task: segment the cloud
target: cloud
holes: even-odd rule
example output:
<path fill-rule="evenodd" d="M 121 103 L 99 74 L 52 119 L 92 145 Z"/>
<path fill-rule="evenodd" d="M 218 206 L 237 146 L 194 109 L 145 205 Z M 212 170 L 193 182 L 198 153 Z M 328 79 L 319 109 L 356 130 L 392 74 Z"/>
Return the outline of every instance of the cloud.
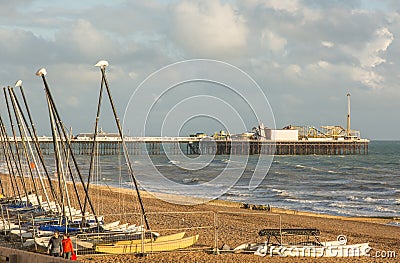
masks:
<path fill-rule="evenodd" d="M 376 30 L 373 35 L 372 39 L 366 43 L 364 49 L 360 50 L 361 51 L 355 50 L 352 51 L 359 60 L 361 64 L 353 69 L 352 75 L 353 79 L 358 80 L 363 84 L 368 87 L 375 89 L 382 89 L 385 77 L 375 71 L 375 68 L 382 64 L 386 62 L 386 59 L 381 56 L 385 54 L 387 49 L 394 39 L 393 35 L 387 28 L 383 27 Z"/>
<path fill-rule="evenodd" d="M 261 36 L 261 43 L 265 45 L 266 47 L 267 48 L 274 52 L 280 52 L 284 51 L 287 41 L 286 39 L 275 34 L 275 33 L 268 29 L 266 29 L 262 31 Z"/>
<path fill-rule="evenodd" d="M 43 107 L 43 96 L 41 82 L 33 73 L 40 67 L 45 66 L 49 71 L 48 79 L 68 125 L 72 125 L 75 131 L 89 131 L 100 81 L 98 70 L 92 65 L 100 59 L 109 59 L 108 76 L 117 106 L 122 111 L 130 95 L 139 83 L 156 70 L 168 64 L 188 58 L 206 57 L 225 61 L 241 68 L 257 81 L 270 99 L 279 126 L 294 122 L 318 125 L 313 120 L 334 119 L 341 99 L 336 101 L 327 98 L 342 98 L 349 90 L 356 103 L 359 98 L 358 112 L 366 112 L 373 101 L 376 105 L 376 116 L 384 116 L 385 111 L 395 112 L 400 107 L 393 104 L 400 99 L 400 91 L 398 87 L 400 67 L 396 59 L 400 56 L 400 42 L 396 39 L 400 32 L 400 16 L 396 8 L 397 1 L 384 2 L 380 8 L 367 7 L 359 0 L 340 0 L 328 1 L 306 0 L 265 0 L 228 1 L 224 0 L 186 1 L 127 1 L 86 3 L 82 6 L 76 1 L 66 6 L 41 0 L 6 1 L 0 11 L 0 80 L 4 85 L 13 84 L 20 77 L 29 89 L 33 111 L 43 111 L 38 116 L 47 128 L 46 111 Z M 289 98 L 295 98 L 302 102 L 301 107 L 295 103 Z M 363 127 L 370 129 L 369 124 L 358 123 Z M 390 109 L 387 100 L 393 102 Z M 391 136 L 398 138 L 394 130 Z"/>
<path fill-rule="evenodd" d="M 226 55 L 234 55 L 238 53 L 242 53 L 243 49 L 246 47 L 247 31 L 246 23 L 244 17 L 236 13 L 234 7 L 227 3 L 222 3 L 218 1 L 207 0 L 205 1 L 183 1 L 172 7 L 171 21 L 170 33 L 177 45 L 185 50 L 188 55 L 195 56 L 220 57 Z"/>
<path fill-rule="evenodd" d="M 268 7 L 278 11 L 284 11 L 290 13 L 295 13 L 300 9 L 299 2 L 296 0 L 269 0 L 271 1 L 267 1 L 263 4 Z"/>
<path fill-rule="evenodd" d="M 285 74 L 289 77 L 296 78 L 301 77 L 302 73 L 302 70 L 300 66 L 299 65 L 291 64 L 293 65 L 289 65 L 285 70 Z"/>
<path fill-rule="evenodd" d="M 386 62 L 386 60 L 380 56 L 382 52 L 383 54 L 392 42 L 394 38 L 393 34 L 386 28 L 380 28 L 375 31 L 374 37 L 371 41 L 367 43 L 365 49 L 361 52 L 360 57 L 360 62 L 362 67 L 367 68 L 372 68 L 377 66 L 382 63 Z"/>
<path fill-rule="evenodd" d="M 381 89 L 383 88 L 382 84 L 384 81 L 384 77 L 380 75 L 372 70 L 367 70 L 363 68 L 355 67 L 352 72 L 353 79 L 359 81 L 366 86 L 375 89 Z"/>
<path fill-rule="evenodd" d="M 94 59 L 100 57 L 104 54 L 111 56 L 118 52 L 118 47 L 119 45 L 102 31 L 95 27 L 88 21 L 81 19 L 74 23 L 71 27 L 64 30 L 59 31 L 56 36 L 56 41 L 59 42 L 59 45 L 75 53 L 75 57 L 79 56 L 82 57 Z"/>
<path fill-rule="evenodd" d="M 334 43 L 327 41 L 322 41 L 321 44 L 323 47 L 330 48 L 334 47 Z"/>

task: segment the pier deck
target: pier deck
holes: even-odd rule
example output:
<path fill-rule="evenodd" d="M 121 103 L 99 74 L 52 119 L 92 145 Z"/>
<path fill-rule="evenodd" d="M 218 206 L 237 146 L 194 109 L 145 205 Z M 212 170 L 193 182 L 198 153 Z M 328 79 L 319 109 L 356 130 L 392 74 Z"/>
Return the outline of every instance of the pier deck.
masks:
<path fill-rule="evenodd" d="M 275 155 L 363 155 L 368 154 L 368 148 L 369 140 L 364 139 L 344 140 L 317 140 L 279 141 L 257 140 L 215 140 L 211 138 L 183 137 L 126 137 L 125 141 L 130 155 L 138 155 L 147 154 L 151 155 L 172 154 L 178 154 L 182 153 L 188 155 L 208 154 L 213 155 L 254 155 L 258 154 Z M 99 155 L 116 155 L 122 153 L 121 149 L 121 139 L 114 137 L 97 137 Z M 90 154 L 92 147 L 92 138 L 74 138 L 70 140 L 75 154 Z M 39 143 L 44 154 L 49 154 L 53 152 L 53 143 L 51 137 L 39 137 Z M 17 138 L 17 144 L 21 144 L 21 139 Z M 10 138 L 9 141 L 15 145 L 15 141 Z"/>

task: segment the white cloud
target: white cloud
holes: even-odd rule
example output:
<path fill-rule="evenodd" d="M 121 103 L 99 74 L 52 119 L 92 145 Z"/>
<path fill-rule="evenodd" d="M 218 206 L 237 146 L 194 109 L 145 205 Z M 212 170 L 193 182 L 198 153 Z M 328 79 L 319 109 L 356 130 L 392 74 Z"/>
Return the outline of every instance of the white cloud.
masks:
<path fill-rule="evenodd" d="M 266 29 L 262 31 L 261 36 L 261 43 L 264 44 L 265 47 L 273 51 L 274 52 L 280 52 L 284 51 L 287 41 L 285 38 L 281 37 L 270 30 L 268 29 Z"/>
<path fill-rule="evenodd" d="M 207 0 L 205 1 L 187 1 L 179 2 L 173 9 L 172 20 L 173 20 L 171 29 L 174 39 L 179 46 L 184 48 L 187 52 L 201 56 L 220 56 L 226 54 L 231 55 L 242 51 L 246 46 L 247 34 L 247 30 L 244 18 L 236 13 L 233 6 L 227 3 L 220 3 L 219 1 Z"/>
<path fill-rule="evenodd" d="M 87 20 L 80 19 L 76 23 L 72 24 L 72 28 L 67 28 L 58 32 L 56 36 L 56 41 L 58 41 L 66 47 L 73 51 L 90 58 L 95 58 L 100 56 L 104 54 L 114 54 L 119 51 L 118 44 L 103 32 Z"/>
<path fill-rule="evenodd" d="M 296 78 L 301 76 L 302 74 L 302 70 L 300 66 L 295 64 L 291 64 L 293 65 L 289 65 L 285 70 L 286 75 L 293 78 L 293 77 L 297 77 Z"/>
<path fill-rule="evenodd" d="M 262 0 L 257 3 L 261 3 L 264 6 L 275 11 L 277 13 L 281 14 L 285 14 L 292 17 L 297 16 L 300 18 L 299 23 L 304 23 L 308 22 L 317 21 L 323 18 L 323 16 L 319 10 L 314 8 L 309 8 L 303 3 L 297 0 L 268 0 L 266 1 Z"/>
<path fill-rule="evenodd" d="M 322 41 L 321 44 L 323 47 L 330 48 L 334 47 L 334 43 L 327 41 Z"/>
<path fill-rule="evenodd" d="M 385 77 L 380 74 L 376 72 L 375 68 L 380 65 L 386 62 L 386 59 L 382 57 L 391 43 L 395 40 L 393 35 L 387 28 L 383 27 L 378 29 L 374 32 L 372 40 L 366 43 L 364 49 L 360 50 L 352 50 L 352 52 L 358 58 L 360 62 L 359 66 L 354 68 L 352 75 L 353 79 L 360 81 L 363 84 L 371 88 L 376 89 L 382 89 L 385 81 Z"/>
<path fill-rule="evenodd" d="M 138 75 L 136 72 L 132 71 L 128 73 L 129 77 L 133 79 L 135 79 L 139 76 Z"/>
<path fill-rule="evenodd" d="M 354 79 L 354 80 L 359 81 L 366 86 L 370 87 L 374 89 L 383 89 L 382 84 L 384 81 L 384 77 L 380 75 L 372 70 L 366 70 L 362 68 L 357 68 L 357 67 L 353 69 L 352 75 Z"/>
<path fill-rule="evenodd" d="M 320 60 L 320 62 L 319 60 L 317 64 L 320 68 L 324 69 L 328 69 L 330 67 L 330 63 L 329 63 L 325 61 Z"/>
<path fill-rule="evenodd" d="M 291 13 L 296 13 L 299 9 L 299 2 L 296 0 L 269 0 L 264 2 L 266 6 L 278 11 L 285 11 Z"/>
<path fill-rule="evenodd" d="M 371 42 L 367 43 L 365 49 L 361 52 L 360 57 L 361 67 L 370 67 L 372 68 L 387 61 L 379 55 L 386 51 L 389 46 L 392 42 L 394 38 L 393 34 L 386 28 L 380 28 L 375 31 L 374 38 Z"/>

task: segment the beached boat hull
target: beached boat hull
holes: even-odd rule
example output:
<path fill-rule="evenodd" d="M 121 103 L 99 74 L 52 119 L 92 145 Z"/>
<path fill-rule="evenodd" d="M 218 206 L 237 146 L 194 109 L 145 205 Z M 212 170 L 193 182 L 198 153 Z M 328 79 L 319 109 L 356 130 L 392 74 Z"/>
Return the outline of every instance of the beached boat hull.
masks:
<path fill-rule="evenodd" d="M 136 244 L 122 245 L 98 245 L 94 248 L 96 252 L 111 254 L 116 254 L 139 253 L 148 253 L 155 252 L 170 251 L 187 248 L 193 245 L 198 241 L 199 235 L 189 237 L 175 240 L 162 241 L 158 241 L 150 242 L 142 244 L 141 242 Z"/>
<path fill-rule="evenodd" d="M 176 240 L 184 238 L 185 232 L 179 232 L 181 233 L 172 234 L 170 235 L 160 236 L 155 239 L 150 239 L 148 238 L 144 239 L 144 242 L 147 243 L 152 242 L 150 241 L 157 242 L 162 242 Z M 141 244 L 143 240 L 139 239 L 135 239 L 133 240 L 124 240 L 115 242 L 114 245 L 126 245 Z"/>

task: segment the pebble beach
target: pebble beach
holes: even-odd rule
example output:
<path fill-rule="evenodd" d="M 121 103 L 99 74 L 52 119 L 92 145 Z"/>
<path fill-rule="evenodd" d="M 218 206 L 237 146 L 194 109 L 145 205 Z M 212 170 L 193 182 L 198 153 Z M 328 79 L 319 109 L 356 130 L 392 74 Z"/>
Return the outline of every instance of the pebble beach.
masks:
<path fill-rule="evenodd" d="M 154 226 L 154 229 L 161 229 L 168 226 L 168 222 L 163 217 L 164 213 L 179 212 L 194 213 L 190 218 L 190 225 L 195 228 L 201 226 L 213 226 L 212 218 L 208 218 L 208 212 L 217 214 L 218 220 L 218 249 L 224 245 L 233 248 L 243 242 L 262 242 L 262 238 L 258 236 L 258 231 L 264 228 L 273 228 L 280 225 L 284 228 L 318 228 L 321 233 L 320 240 L 336 240 L 338 235 L 346 235 L 349 244 L 369 242 L 371 247 L 370 257 L 342 258 L 309 258 L 269 256 L 262 257 L 252 254 L 227 253 L 221 252 L 216 255 L 206 249 L 202 250 L 179 252 L 167 252 L 147 255 L 142 257 L 134 255 L 89 255 L 77 257 L 83 262 L 109 263 L 122 262 L 397 262 L 400 252 L 400 227 L 388 225 L 394 219 L 376 218 L 357 218 L 334 216 L 287 210 L 271 207 L 271 211 L 256 211 L 240 208 L 242 204 L 238 203 L 216 200 L 198 205 L 179 205 L 163 201 L 146 192 L 142 192 L 143 202 L 148 212 L 154 213 L 149 215 L 150 226 Z M 133 190 L 98 186 L 92 186 L 91 191 L 94 203 L 102 203 L 103 209 L 111 214 L 120 212 L 120 207 L 115 205 L 123 200 L 126 211 L 137 211 L 137 204 L 134 204 Z M 207 245 L 214 245 L 214 229 L 210 229 L 205 229 L 203 237 L 199 238 L 199 243 Z M 374 258 L 376 251 L 395 251 L 398 258 Z M 118 219 L 118 217 L 106 216 L 106 220 Z M 171 219 L 171 224 L 175 225 L 175 219 Z M 179 215 L 176 217 L 184 217 L 185 214 Z M 201 232 L 198 228 L 195 232 Z"/>
<path fill-rule="evenodd" d="M 399 218 L 348 217 L 289 210 L 272 206 L 269 211 L 261 210 L 244 209 L 241 203 L 218 200 L 214 200 L 194 205 L 178 205 L 183 201 L 190 204 L 191 198 L 194 203 L 199 203 L 199 199 L 180 196 L 154 196 L 150 193 L 141 190 L 142 198 L 150 228 L 162 235 L 186 231 L 186 236 L 199 234 L 199 240 L 195 245 L 183 251 L 178 251 L 157 253 L 140 256 L 133 254 L 115 255 L 89 254 L 83 255 L 78 253 L 78 260 L 82 262 L 101 263 L 134 262 L 397 262 L 400 255 L 400 227 L 392 224 L 399 224 Z M 319 241 L 337 240 L 338 235 L 346 235 L 349 244 L 363 243 L 368 242 L 371 248 L 370 256 L 342 258 L 320 258 L 267 256 L 263 257 L 250 253 L 235 253 L 231 251 L 226 251 L 244 243 L 265 243 L 265 237 L 260 237 L 257 233 L 263 228 L 287 228 L 317 228 L 320 232 Z M 140 209 L 135 191 L 131 189 L 96 185 L 91 185 L 89 192 L 96 214 L 103 215 L 105 223 L 120 221 L 126 223 L 145 224 L 140 219 Z M 391 252 L 391 258 L 375 257 L 377 252 Z M 8 176 L 2 175 L 2 182 L 5 189 L 9 191 Z M 68 186 L 70 193 L 75 190 L 70 182 Z M 77 184 L 78 193 L 83 193 L 83 188 Z M 71 197 L 74 206 L 77 207 L 76 198 Z M 215 254 L 215 247 L 219 249 Z M 169 202 L 161 200 L 166 198 Z"/>

